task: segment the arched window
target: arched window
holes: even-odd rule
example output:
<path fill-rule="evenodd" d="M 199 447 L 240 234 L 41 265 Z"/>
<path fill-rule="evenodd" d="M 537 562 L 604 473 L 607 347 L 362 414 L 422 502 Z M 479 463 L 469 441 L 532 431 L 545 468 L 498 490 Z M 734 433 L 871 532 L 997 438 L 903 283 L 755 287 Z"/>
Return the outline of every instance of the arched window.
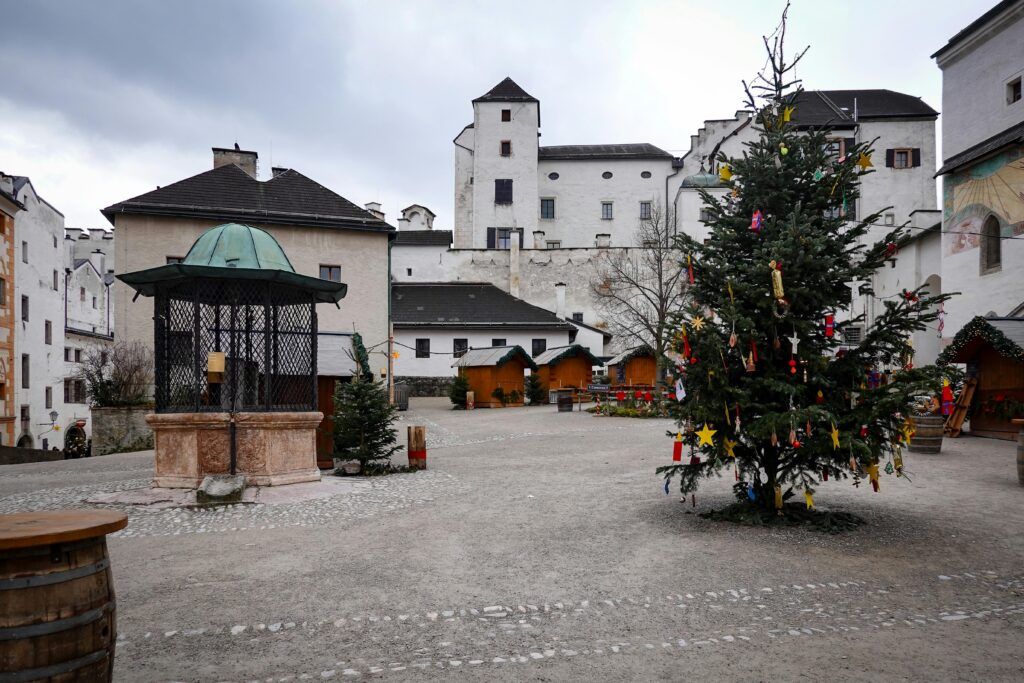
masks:
<path fill-rule="evenodd" d="M 1001 244 L 999 219 L 991 215 L 984 223 L 980 240 L 980 270 L 982 274 L 998 271 L 1001 267 Z"/>

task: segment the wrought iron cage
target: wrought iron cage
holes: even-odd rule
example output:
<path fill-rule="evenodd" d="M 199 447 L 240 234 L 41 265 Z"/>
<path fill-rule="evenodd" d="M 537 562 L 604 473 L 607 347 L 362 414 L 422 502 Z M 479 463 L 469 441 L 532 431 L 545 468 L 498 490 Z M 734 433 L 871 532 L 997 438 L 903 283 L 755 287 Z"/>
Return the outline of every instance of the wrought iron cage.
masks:
<path fill-rule="evenodd" d="M 316 296 L 313 292 L 275 282 L 256 280 L 237 280 L 199 277 L 156 288 L 154 305 L 156 412 L 313 411 L 317 407 L 316 378 L 317 335 Z"/>

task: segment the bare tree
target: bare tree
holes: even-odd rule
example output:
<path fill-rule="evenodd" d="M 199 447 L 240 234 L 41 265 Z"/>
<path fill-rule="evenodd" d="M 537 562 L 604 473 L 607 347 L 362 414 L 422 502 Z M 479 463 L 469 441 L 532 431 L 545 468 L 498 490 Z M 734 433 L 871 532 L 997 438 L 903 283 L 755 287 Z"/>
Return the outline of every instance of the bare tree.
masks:
<path fill-rule="evenodd" d="M 597 307 L 615 335 L 629 347 L 646 345 L 653 349 L 659 365 L 659 378 L 663 376 L 664 369 L 662 359 L 672 340 L 671 317 L 683 307 L 687 277 L 686 257 L 676 246 L 673 212 L 652 204 L 650 217 L 640 220 L 633 238 L 633 247 L 625 249 L 610 249 L 599 258 L 591 288 Z"/>
<path fill-rule="evenodd" d="M 78 378 L 85 381 L 89 401 L 94 406 L 102 407 L 140 405 L 149 402 L 154 379 L 154 360 L 151 348 L 144 343 L 136 341 L 131 343 L 119 342 L 109 346 L 93 346 L 84 353 Z"/>

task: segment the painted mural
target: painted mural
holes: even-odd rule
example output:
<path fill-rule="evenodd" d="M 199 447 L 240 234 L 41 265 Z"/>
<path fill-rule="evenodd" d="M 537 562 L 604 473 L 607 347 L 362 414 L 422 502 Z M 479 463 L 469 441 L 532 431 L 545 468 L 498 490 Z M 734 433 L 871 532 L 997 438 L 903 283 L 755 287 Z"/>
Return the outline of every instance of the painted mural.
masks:
<path fill-rule="evenodd" d="M 1024 147 L 1018 147 L 981 162 L 964 171 L 947 176 L 944 186 L 944 224 L 949 236 L 945 243 L 947 254 L 955 254 L 979 247 L 983 223 L 991 215 L 997 216 L 1000 222 L 1003 237 L 1024 234 Z"/>

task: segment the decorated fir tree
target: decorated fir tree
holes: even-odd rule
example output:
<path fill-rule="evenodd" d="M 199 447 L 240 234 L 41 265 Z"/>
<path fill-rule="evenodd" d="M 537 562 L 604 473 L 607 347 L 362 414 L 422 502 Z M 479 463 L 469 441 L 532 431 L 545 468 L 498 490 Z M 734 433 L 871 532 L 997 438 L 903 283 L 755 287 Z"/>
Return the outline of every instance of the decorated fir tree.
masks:
<path fill-rule="evenodd" d="M 769 67 L 746 90 L 759 138 L 747 145 L 741 158 L 717 158 L 720 178 L 732 191 L 719 199 L 702 190 L 708 214 L 709 239 L 701 243 L 683 234 L 677 244 L 693 266 L 687 307 L 677 317 L 675 342 L 669 356 L 676 391 L 670 409 L 678 424 L 671 465 L 659 468 L 668 493 L 673 480 L 684 495 L 695 493 L 702 479 L 724 474 L 735 479 L 738 504 L 730 510 L 761 517 L 800 516 L 814 505 L 813 493 L 821 481 L 848 479 L 879 491 L 881 474 L 904 475 L 902 449 L 913 429 L 910 413 L 915 394 L 936 392 L 940 373 L 935 367 L 913 368 L 910 336 L 937 317 L 936 306 L 947 298 L 918 290 L 879 300 L 880 311 L 857 343 L 841 344 L 845 328 L 867 324 L 863 311 L 850 311 L 851 292 L 873 297 L 871 274 L 892 256 L 906 228 L 898 226 L 871 244 L 872 227 L 881 223 L 881 212 L 853 218 L 861 177 L 872 172 L 872 144 L 860 141 L 838 154 L 827 128 L 798 129 L 793 122 L 800 87 L 791 70 L 807 50 L 787 65 L 783 51 L 785 15 L 775 38 L 765 40 Z M 798 495 L 798 504 L 783 504 L 792 495 Z"/>
<path fill-rule="evenodd" d="M 360 461 L 364 473 L 373 468 L 385 469 L 392 454 L 402 447 L 396 445 L 397 433 L 392 426 L 397 416 L 396 407 L 391 404 L 383 383 L 375 380 L 370 370 L 367 352 L 359 334 L 354 334 L 352 340 L 355 374 L 349 383 L 338 383 L 335 391 L 334 436 L 335 455 L 339 458 Z"/>

